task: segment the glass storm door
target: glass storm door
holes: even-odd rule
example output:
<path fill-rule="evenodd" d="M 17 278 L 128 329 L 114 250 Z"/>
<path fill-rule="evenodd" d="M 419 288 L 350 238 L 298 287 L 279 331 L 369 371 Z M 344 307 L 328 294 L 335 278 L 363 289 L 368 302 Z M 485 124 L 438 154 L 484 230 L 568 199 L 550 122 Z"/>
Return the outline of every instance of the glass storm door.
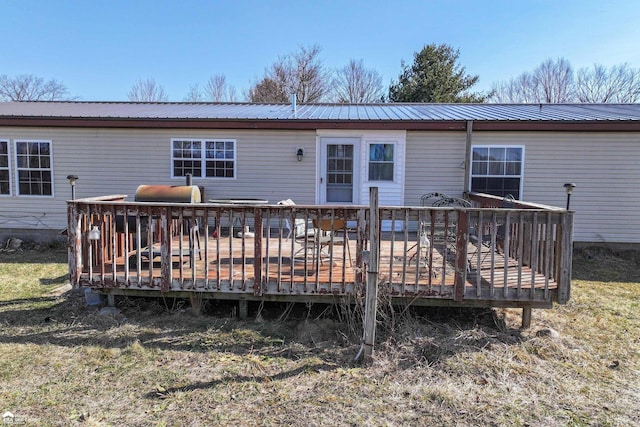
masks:
<path fill-rule="evenodd" d="M 320 204 L 352 204 L 357 202 L 357 173 L 356 175 L 358 161 L 357 150 L 360 142 L 359 138 L 321 138 L 321 147 L 320 188 Z"/>

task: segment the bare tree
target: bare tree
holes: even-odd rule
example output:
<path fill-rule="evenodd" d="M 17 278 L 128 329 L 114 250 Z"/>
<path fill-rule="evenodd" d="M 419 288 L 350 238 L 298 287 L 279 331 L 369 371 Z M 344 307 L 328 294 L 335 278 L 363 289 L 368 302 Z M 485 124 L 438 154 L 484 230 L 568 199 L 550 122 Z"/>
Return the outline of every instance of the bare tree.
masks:
<path fill-rule="evenodd" d="M 358 61 L 351 59 L 347 65 L 337 71 L 332 82 L 335 101 L 341 103 L 367 103 L 380 102 L 384 95 L 383 90 L 382 79 L 379 73 L 374 69 L 365 68 L 362 59 Z"/>
<path fill-rule="evenodd" d="M 214 75 L 209 78 L 205 87 L 205 94 L 208 100 L 215 102 L 235 101 L 236 93 L 235 88 L 227 84 L 226 77 L 225 75 Z"/>
<path fill-rule="evenodd" d="M 204 96 L 200 87 L 198 83 L 195 84 L 190 86 L 189 92 L 185 98 L 186 103 L 187 102 L 201 102 L 204 100 Z"/>
<path fill-rule="evenodd" d="M 594 64 L 593 68 L 581 68 L 577 74 L 576 95 L 579 102 L 592 103 L 634 103 L 640 101 L 640 69 L 632 69 L 625 63 L 608 69 L 602 65 Z"/>
<path fill-rule="evenodd" d="M 571 66 L 567 60 L 563 59 L 545 61 L 532 72 L 526 72 L 506 82 L 494 83 L 491 102 L 555 103 L 566 103 L 570 102 L 589 103 L 633 103 L 640 101 L 640 69 L 630 68 L 627 63 L 609 68 L 595 63 L 593 68 L 581 68 L 575 75 Z"/>
<path fill-rule="evenodd" d="M 156 82 L 153 78 L 148 78 L 146 79 L 141 79 L 133 85 L 128 94 L 129 100 L 135 102 L 166 102 L 168 99 L 163 87 Z"/>
<path fill-rule="evenodd" d="M 42 78 L 29 74 L 24 74 L 13 77 L 5 75 L 0 75 L 0 101 L 47 101 L 66 100 L 71 99 L 68 95 L 67 87 L 61 82 L 53 79 L 46 81 Z"/>
<path fill-rule="evenodd" d="M 535 87 L 531 73 L 524 73 L 506 82 L 494 83 L 492 87 L 492 95 L 491 99 L 493 102 L 512 103 L 530 103 L 539 102 Z"/>
<path fill-rule="evenodd" d="M 301 47 L 298 52 L 281 57 L 269 68 L 265 71 L 265 75 L 249 89 L 248 97 L 251 102 L 287 102 L 290 94 L 295 94 L 298 101 L 302 103 L 320 102 L 328 93 L 330 74 L 325 69 L 319 57 L 321 50 L 319 46 L 315 45 L 310 47 Z"/>
<path fill-rule="evenodd" d="M 238 101 L 238 94 L 236 89 L 235 86 L 231 85 L 229 85 L 227 91 L 227 95 L 228 99 L 226 99 L 230 102 L 234 102 Z"/>
<path fill-rule="evenodd" d="M 556 103 L 573 102 L 575 98 L 574 94 L 575 87 L 572 68 L 569 62 L 563 58 L 555 60 L 548 59 L 531 72 L 526 72 L 505 82 L 493 83 L 491 101 L 496 102 L 527 103 Z"/>
<path fill-rule="evenodd" d="M 203 90 L 198 83 L 190 86 L 190 89 L 184 101 L 191 102 L 233 102 L 237 100 L 237 92 L 235 87 L 227 84 L 226 77 L 223 75 L 213 75 L 208 80 Z"/>
<path fill-rule="evenodd" d="M 545 61 L 533 71 L 533 76 L 534 84 L 541 96 L 540 102 L 551 103 L 558 103 L 571 102 L 573 98 L 574 85 L 573 70 L 569 62 L 565 58 L 560 58 L 555 61 L 549 59 Z"/>

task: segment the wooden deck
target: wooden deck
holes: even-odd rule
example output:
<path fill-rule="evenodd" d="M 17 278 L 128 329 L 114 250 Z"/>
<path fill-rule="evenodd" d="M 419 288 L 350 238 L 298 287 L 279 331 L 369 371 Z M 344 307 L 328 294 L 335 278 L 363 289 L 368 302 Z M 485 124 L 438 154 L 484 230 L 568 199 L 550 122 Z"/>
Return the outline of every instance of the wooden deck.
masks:
<path fill-rule="evenodd" d="M 372 239 L 368 234 L 366 207 L 334 208 L 323 206 L 259 206 L 243 207 L 156 203 L 128 203 L 121 199 L 111 197 L 70 202 L 70 275 L 74 286 L 88 286 L 111 294 L 148 295 L 198 295 L 208 298 L 251 300 L 314 301 L 330 302 L 364 294 L 367 266 L 366 259 Z M 378 236 L 379 256 L 378 287 L 396 302 L 420 305 L 545 307 L 568 299 L 570 278 L 567 274 L 566 245 L 572 243 L 566 235 L 566 212 L 522 207 L 509 211 L 492 207 L 461 209 L 403 207 L 399 208 L 380 208 L 380 217 L 387 229 Z M 312 238 L 302 241 L 289 237 L 285 224 L 292 224 L 295 218 L 303 218 L 309 225 L 314 218 L 343 218 L 349 220 L 349 250 L 336 244 L 321 248 Z M 483 245 L 471 243 L 482 241 L 482 236 L 472 239 L 471 223 L 480 224 L 479 229 L 494 230 L 491 240 Z M 233 227 L 237 223 L 242 230 L 249 223 L 255 231 L 254 235 L 238 235 Z M 421 237 L 415 224 L 422 223 L 429 218 L 430 233 Z M 498 224 L 507 224 L 508 234 L 497 239 Z M 99 240 L 90 240 L 88 231 L 98 226 Z M 145 241 L 154 241 L 151 251 Z M 117 221 L 126 216 L 130 221 Z"/>
<path fill-rule="evenodd" d="M 367 206 L 225 205 L 206 203 L 127 202 L 122 195 L 69 201 L 68 212 L 69 275 L 73 287 L 87 286 L 108 295 L 111 304 L 115 294 L 190 298 L 197 307 L 201 298 L 239 300 L 239 316 L 247 317 L 247 300 L 270 301 L 345 303 L 365 302 L 365 353 L 372 350 L 377 302 L 383 295 L 391 304 L 463 307 L 521 307 L 523 328 L 530 325 L 532 308 L 550 308 L 555 303 L 566 303 L 570 297 L 573 213 L 562 209 L 498 198 L 493 196 L 471 193 L 461 207 L 378 207 L 376 188 L 371 188 L 371 206 Z M 332 232 L 324 234 L 327 224 Z"/>

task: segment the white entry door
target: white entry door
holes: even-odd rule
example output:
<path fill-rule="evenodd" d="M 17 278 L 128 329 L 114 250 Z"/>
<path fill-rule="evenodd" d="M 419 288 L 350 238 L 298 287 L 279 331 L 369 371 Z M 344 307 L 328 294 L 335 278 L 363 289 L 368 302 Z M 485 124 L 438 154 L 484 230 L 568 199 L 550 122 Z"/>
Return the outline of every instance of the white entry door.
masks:
<path fill-rule="evenodd" d="M 360 138 L 321 138 L 320 143 L 319 185 L 319 204 L 359 204 L 359 164 Z"/>

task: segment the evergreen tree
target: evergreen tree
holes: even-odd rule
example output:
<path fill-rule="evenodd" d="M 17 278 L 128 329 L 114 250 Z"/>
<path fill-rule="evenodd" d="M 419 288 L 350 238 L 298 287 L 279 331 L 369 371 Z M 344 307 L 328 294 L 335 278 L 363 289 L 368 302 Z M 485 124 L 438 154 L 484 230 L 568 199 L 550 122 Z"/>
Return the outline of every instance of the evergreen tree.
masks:
<path fill-rule="evenodd" d="M 397 82 L 392 82 L 389 88 L 388 100 L 392 102 L 422 102 L 445 103 L 480 102 L 484 102 L 486 97 L 483 93 L 473 93 L 468 90 L 478 82 L 479 76 L 465 75 L 465 67 L 460 66 L 457 62 L 459 57 L 459 51 L 446 44 L 431 44 L 425 46 L 421 51 L 414 54 L 414 61 L 411 67 L 402 62 L 403 71 Z"/>

